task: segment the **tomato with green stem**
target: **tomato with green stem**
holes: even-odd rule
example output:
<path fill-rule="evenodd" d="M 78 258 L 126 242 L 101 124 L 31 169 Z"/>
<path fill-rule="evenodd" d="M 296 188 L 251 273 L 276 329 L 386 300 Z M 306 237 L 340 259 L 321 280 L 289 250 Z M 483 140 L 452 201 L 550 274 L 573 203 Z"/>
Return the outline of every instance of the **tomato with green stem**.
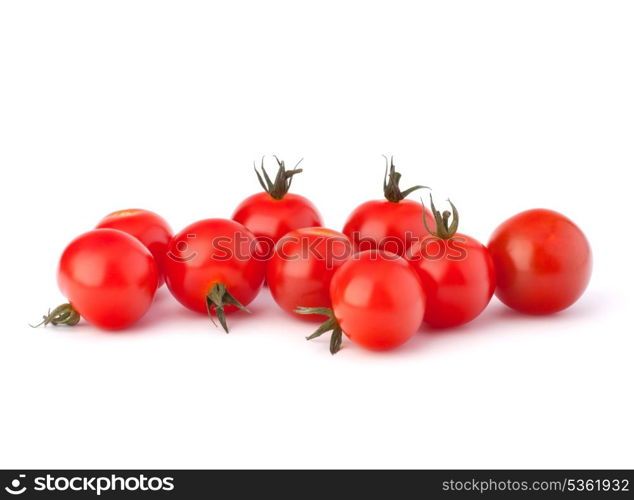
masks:
<path fill-rule="evenodd" d="M 579 299 L 588 285 L 592 270 L 592 254 L 589 242 L 579 227 L 568 218 L 557 212 L 546 209 L 532 209 L 520 213 L 503 222 L 493 233 L 488 245 L 494 262 L 497 279 L 496 296 L 505 304 L 515 310 L 530 314 L 551 314 L 567 308 Z"/>
<path fill-rule="evenodd" d="M 58 282 L 60 290 L 70 302 L 57 307 L 44 316 L 40 325 L 76 325 L 82 316 L 88 323 L 103 329 L 114 330 L 126 328 L 140 319 L 147 311 L 151 305 L 158 285 L 159 274 L 154 258 L 150 252 L 139 240 L 124 232 L 112 229 L 96 229 L 83 234 L 73 240 L 62 253 L 58 268 Z"/>
<path fill-rule="evenodd" d="M 332 277 L 337 269 L 353 255 L 352 246 L 348 238 L 342 233 L 321 227 L 303 228 L 288 233 L 277 242 L 274 252 L 267 264 L 267 283 L 274 299 L 281 308 L 294 315 L 298 315 L 295 311 L 299 306 L 314 307 L 331 307 L 329 288 Z M 309 316 L 301 315 L 300 317 L 308 319 L 318 319 L 318 316 Z"/>
<path fill-rule="evenodd" d="M 327 332 L 331 332 L 330 351 L 333 355 L 341 349 L 343 332 L 354 343 L 371 350 L 388 350 L 399 346 L 412 338 L 420 326 L 424 315 L 426 299 L 420 280 L 416 272 L 405 259 L 393 253 L 379 250 L 367 250 L 357 254 L 342 265 L 335 273 L 330 284 L 330 296 L 332 308 L 313 308 L 299 307 L 296 312 L 310 315 L 319 314 L 327 316 L 328 320 L 319 327 L 308 339 L 316 338 Z"/>
<path fill-rule="evenodd" d="M 157 214 L 151 211 L 143 209 L 126 209 L 113 212 L 106 216 L 97 224 L 96 228 L 109 228 L 123 231 L 135 237 L 148 248 L 154 257 L 160 274 L 159 279 L 159 288 L 164 282 L 164 262 L 168 245 L 172 237 L 172 231 L 167 221 Z"/>
<path fill-rule="evenodd" d="M 495 286 L 495 274 L 492 260 L 487 248 L 475 239 L 467 235 L 458 233 L 459 215 L 455 205 L 449 201 L 452 211 L 445 211 L 441 214 L 436 208 L 430 195 L 431 210 L 436 229 L 428 228 L 431 236 L 413 244 L 408 251 L 406 257 L 418 273 L 427 297 L 427 306 L 423 322 L 433 327 L 440 328 L 455 327 L 471 321 L 481 314 L 491 300 Z"/>
<path fill-rule="evenodd" d="M 427 186 L 417 185 L 402 191 L 399 186 L 401 175 L 396 169 L 392 158 L 388 161 L 386 156 L 386 167 L 383 186 L 385 199 L 368 201 L 357 207 L 350 215 L 346 221 L 342 232 L 350 238 L 357 250 L 361 251 L 371 249 L 387 250 L 402 256 L 406 251 L 417 239 L 426 237 L 429 233 L 423 222 L 423 214 L 426 209 L 416 202 L 405 199 L 409 194 Z M 427 215 L 432 217 L 428 211 Z"/>
<path fill-rule="evenodd" d="M 249 312 L 246 307 L 257 295 L 264 279 L 265 265 L 259 254 L 259 245 L 253 233 L 236 221 L 225 219 L 205 219 L 189 225 L 173 237 L 169 244 L 165 268 L 167 285 L 170 291 L 179 302 L 191 310 L 208 315 L 215 325 L 213 317 L 217 317 L 223 329 L 229 332 L 225 316 L 238 310 Z"/>
<path fill-rule="evenodd" d="M 288 232 L 299 228 L 321 226 L 322 220 L 317 208 L 306 197 L 288 192 L 291 186 L 293 177 L 304 170 L 298 168 L 301 159 L 292 170 L 287 170 L 283 161 L 274 156 L 278 166 L 278 172 L 272 181 L 264 167 L 264 157 L 261 163 L 262 174 L 254 167 L 258 180 L 264 191 L 250 196 L 240 203 L 233 214 L 232 219 L 242 224 L 252 232 L 258 238 L 263 256 L 267 259 L 272 254 L 275 243 Z"/>

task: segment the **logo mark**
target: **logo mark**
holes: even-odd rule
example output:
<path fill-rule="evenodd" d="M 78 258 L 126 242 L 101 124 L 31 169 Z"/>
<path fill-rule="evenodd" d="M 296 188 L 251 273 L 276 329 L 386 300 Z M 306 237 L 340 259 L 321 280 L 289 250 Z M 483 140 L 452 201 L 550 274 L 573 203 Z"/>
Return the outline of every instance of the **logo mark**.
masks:
<path fill-rule="evenodd" d="M 20 480 L 26 478 L 25 474 L 20 474 L 18 479 L 14 479 L 11 481 L 11 485 L 7 487 L 5 487 L 5 491 L 12 495 L 19 495 L 25 492 L 27 488 L 24 485 L 21 489 L 20 486 Z"/>

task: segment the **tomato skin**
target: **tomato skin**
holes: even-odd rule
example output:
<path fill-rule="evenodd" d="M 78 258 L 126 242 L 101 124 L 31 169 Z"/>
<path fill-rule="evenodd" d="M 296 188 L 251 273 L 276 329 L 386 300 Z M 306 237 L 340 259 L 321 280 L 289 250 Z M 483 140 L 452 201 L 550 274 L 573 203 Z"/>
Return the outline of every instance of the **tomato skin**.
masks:
<path fill-rule="evenodd" d="M 159 286 L 162 286 L 164 282 L 164 262 L 168 245 L 172 237 L 172 231 L 168 223 L 160 216 L 152 211 L 141 209 L 127 209 L 113 212 L 102 219 L 95 228 L 106 228 L 117 229 L 125 232 L 133 236 L 139 240 L 148 248 L 154 257 L 160 273 Z"/>
<path fill-rule="evenodd" d="M 314 228 L 303 228 L 289 232 L 278 241 L 273 254 L 267 264 L 266 280 L 274 300 L 281 308 L 299 318 L 313 320 L 324 320 L 320 315 L 304 315 L 294 312 L 299 307 L 331 307 L 329 288 L 332 277 L 337 269 L 352 256 L 352 246 L 348 238 L 340 232 L 320 227 Z"/>
<path fill-rule="evenodd" d="M 224 284 L 235 298 L 245 306 L 256 297 L 261 287 L 265 271 L 265 263 L 253 255 L 257 248 L 257 242 L 254 235 L 242 225 L 234 221 L 226 219 L 206 219 L 191 224 L 175 235 L 170 242 L 165 266 L 167 286 L 175 298 L 188 309 L 207 315 L 206 298 L 213 285 L 220 283 Z M 227 314 L 237 310 L 237 306 L 227 305 L 224 310 Z"/>
<path fill-rule="evenodd" d="M 58 284 L 61 291 L 68 299 L 73 308 L 89 323 L 99 328 L 112 330 L 123 329 L 136 322 L 146 313 L 153 301 L 159 278 L 158 270 L 154 258 L 147 248 L 135 238 L 124 232 L 112 229 L 96 229 L 83 234 L 74 239 L 66 248 L 61 256 L 58 268 Z"/>
<path fill-rule="evenodd" d="M 434 230 L 435 224 L 431 212 L 420 204 L 411 200 L 404 199 L 398 202 L 393 202 L 386 200 L 375 200 L 366 202 L 357 207 L 349 216 L 344 226 L 343 231 L 351 240 L 357 249 L 361 251 L 372 249 L 387 250 L 402 257 L 416 239 L 422 239 L 430 235 L 423 222 L 423 213 L 425 213 L 429 227 Z"/>
<path fill-rule="evenodd" d="M 495 266 L 497 283 L 496 296 L 509 307 L 528 314 L 548 314 L 560 311 L 572 305 L 584 292 L 590 279 L 592 268 L 592 258 L 590 246 L 584 234 L 570 219 L 555 211 L 544 209 L 532 209 L 520 213 L 503 222 L 493 233 L 488 245 Z"/>
<path fill-rule="evenodd" d="M 409 340 L 420 327 L 424 315 L 426 299 L 418 275 L 405 259 L 391 253 L 368 250 L 356 255 L 341 266 L 333 276 L 330 287 L 330 294 L 335 317 L 343 331 L 353 342 L 372 350 L 386 350 L 394 348 Z"/>
<path fill-rule="evenodd" d="M 290 231 L 306 227 L 322 226 L 322 219 L 316 207 L 305 197 L 291 193 L 287 193 L 279 200 L 274 198 L 266 192 L 260 192 L 246 198 L 235 210 L 232 219 L 242 224 L 261 240 L 261 248 L 266 258 L 272 254 L 275 243 L 283 236 Z"/>
<path fill-rule="evenodd" d="M 476 240 L 466 235 L 458 233 L 448 240 L 438 238 L 417 242 L 409 249 L 407 257 L 421 279 L 427 298 L 424 323 L 436 328 L 454 327 L 471 321 L 483 311 L 491 300 L 495 287 L 495 272 L 492 259 L 487 248 Z"/>

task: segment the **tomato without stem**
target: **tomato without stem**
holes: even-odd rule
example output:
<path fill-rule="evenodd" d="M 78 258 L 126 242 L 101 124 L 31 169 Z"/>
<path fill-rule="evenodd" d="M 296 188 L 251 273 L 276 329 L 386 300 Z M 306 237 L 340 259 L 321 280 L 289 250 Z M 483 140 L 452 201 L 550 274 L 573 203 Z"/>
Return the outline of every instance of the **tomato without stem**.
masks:
<path fill-rule="evenodd" d="M 147 248 L 131 235 L 114 229 L 96 229 L 83 234 L 73 240 L 65 249 L 60 260 L 58 270 L 58 283 L 61 291 L 69 299 L 69 303 L 60 306 L 45 316 L 42 324 L 65 324 L 73 326 L 78 322 L 80 316 L 93 325 L 105 329 L 122 329 L 134 323 L 144 315 L 152 303 L 159 277 L 154 258 Z"/>
<path fill-rule="evenodd" d="M 432 212 L 434 216 L 436 229 L 433 233 L 433 237 L 415 243 L 407 252 L 407 258 L 420 276 L 427 299 L 427 305 L 423 321 L 433 327 L 441 328 L 458 326 L 476 318 L 488 305 L 494 292 L 495 284 L 495 274 L 491 257 L 487 248 L 472 237 L 456 232 L 458 225 L 458 213 L 452 203 L 453 215 L 452 225 L 448 223 L 450 213 L 446 211 L 442 214 L 436 210 L 432 200 Z"/>
<path fill-rule="evenodd" d="M 303 172 L 297 166 L 291 170 L 286 170 L 285 163 L 275 157 L 278 163 L 278 170 L 275 180 L 271 180 L 266 172 L 262 163 L 262 175 L 256 170 L 257 177 L 264 191 L 253 195 L 245 199 L 235 210 L 232 219 L 242 224 L 255 234 L 260 241 L 263 254 L 267 258 L 272 254 L 275 243 L 284 235 L 292 230 L 305 227 L 322 226 L 321 217 L 316 207 L 306 198 L 296 194 L 288 193 L 294 175 Z"/>
<path fill-rule="evenodd" d="M 160 287 L 164 282 L 164 262 L 168 245 L 172 237 L 172 230 L 166 221 L 160 216 L 152 211 L 141 209 L 128 209 L 116 211 L 103 218 L 95 228 L 108 228 L 121 230 L 135 237 L 148 248 L 154 257 L 160 273 L 159 282 Z"/>
<path fill-rule="evenodd" d="M 265 264 L 258 256 L 258 243 L 254 235 L 242 225 L 234 221 L 225 219 L 207 219 L 192 224 L 181 231 L 172 238 L 168 250 L 165 269 L 167 286 L 176 299 L 191 310 L 209 315 L 213 322 L 213 315 L 217 316 L 224 330 L 228 332 L 225 315 L 240 309 L 247 310 L 245 306 L 255 298 L 261 287 L 265 271 Z"/>
<path fill-rule="evenodd" d="M 320 227 L 315 228 L 304 228 L 289 232 L 279 240 L 271 257 L 267 264 L 267 282 L 273 298 L 281 308 L 294 315 L 298 314 L 294 311 L 300 306 L 311 307 L 331 307 L 329 290 L 330 282 L 334 273 L 352 254 L 352 246 L 348 238 L 343 233 Z M 300 317 L 308 319 L 319 319 L 318 315 L 299 315 Z"/>
<path fill-rule="evenodd" d="M 570 219 L 555 211 L 544 209 L 532 209 L 518 214 L 505 221 L 494 231 L 488 245 L 495 266 L 497 283 L 496 296 L 508 306 L 521 312 L 532 314 L 549 314 L 565 309 L 574 303 L 584 292 L 590 279 L 592 268 L 592 259 L 590 246 L 584 234 Z"/>
<path fill-rule="evenodd" d="M 423 222 L 423 215 L 425 211 L 428 218 L 432 218 L 431 213 L 419 203 L 404 198 L 415 190 L 424 188 L 424 186 L 415 186 L 401 192 L 399 185 L 401 174 L 395 170 L 395 166 L 391 160 L 388 174 L 387 165 L 384 183 L 384 190 L 385 200 L 374 200 L 366 202 L 357 207 L 349 216 L 343 228 L 343 233 L 348 236 L 359 251 L 371 249 L 379 249 L 389 251 L 402 256 L 415 241 L 425 238 L 429 233 Z"/>
<path fill-rule="evenodd" d="M 372 350 L 386 350 L 394 348 L 404 343 L 412 337 L 420 327 L 424 315 L 426 299 L 418 275 L 405 259 L 389 252 L 369 250 L 356 255 L 345 263 L 335 272 L 330 285 L 330 296 L 333 308 L 298 308 L 300 314 L 320 314 L 328 316 L 328 320 L 308 338 L 312 339 L 328 331 L 332 331 L 330 350 L 333 355 L 340 349 L 342 331 L 352 342 Z"/>

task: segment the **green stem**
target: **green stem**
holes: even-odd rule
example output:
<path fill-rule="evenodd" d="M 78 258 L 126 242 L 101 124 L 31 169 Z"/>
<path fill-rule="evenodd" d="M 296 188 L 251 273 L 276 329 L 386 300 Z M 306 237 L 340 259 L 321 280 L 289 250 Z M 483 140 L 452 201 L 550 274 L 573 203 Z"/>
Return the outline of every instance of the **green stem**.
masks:
<path fill-rule="evenodd" d="M 70 303 L 66 303 L 57 307 L 52 311 L 49 309 L 46 315 L 42 316 L 43 320 L 37 325 L 29 325 L 35 328 L 42 326 L 46 326 L 50 324 L 56 326 L 60 325 L 73 326 L 77 325 L 80 320 L 80 314 L 74 309 Z"/>
<path fill-rule="evenodd" d="M 213 318 L 212 312 L 215 314 L 226 333 L 230 333 L 226 321 L 224 308 L 228 305 L 232 305 L 246 312 L 251 312 L 243 305 L 231 294 L 223 283 L 216 283 L 209 291 L 206 297 L 206 307 L 209 317 L 214 325 L 217 326 Z"/>
<path fill-rule="evenodd" d="M 431 230 L 427 222 L 426 212 L 423 208 L 423 221 L 426 228 L 429 233 L 441 239 L 450 239 L 456 234 L 459 222 L 459 215 L 457 209 L 451 200 L 447 200 L 451 207 L 452 211 L 450 212 L 446 210 L 441 213 L 441 212 L 437 210 L 434 204 L 432 195 L 430 193 L 430 202 L 432 214 L 434 218 L 436 227 L 435 231 Z M 425 206 L 421 197 L 421 203 L 425 209 Z M 451 217 L 451 224 L 448 222 Z"/>
<path fill-rule="evenodd" d="M 325 333 L 330 331 L 332 332 L 330 340 L 330 352 L 334 355 L 341 349 L 342 343 L 342 330 L 334 315 L 333 309 L 327 308 L 317 308 L 299 307 L 295 309 L 296 313 L 305 315 L 314 314 L 323 315 L 329 318 L 317 328 L 311 335 L 307 337 L 307 340 L 311 340 L 320 336 Z"/>
<path fill-rule="evenodd" d="M 285 163 L 276 156 L 274 154 L 274 157 L 278 165 L 278 170 L 274 181 L 271 180 L 264 167 L 264 157 L 262 157 L 261 164 L 262 176 L 258 171 L 254 161 L 254 168 L 259 182 L 263 189 L 273 198 L 280 201 L 288 192 L 292 183 L 293 176 L 302 172 L 302 169 L 297 168 L 300 163 L 302 162 L 303 158 L 298 161 L 294 168 L 290 170 L 286 170 Z"/>
<path fill-rule="evenodd" d="M 392 156 L 388 161 L 387 156 L 383 155 L 386 161 L 386 166 L 383 189 L 385 198 L 390 202 L 397 203 L 404 199 L 413 192 L 419 189 L 428 189 L 428 186 L 417 185 L 402 191 L 399 186 L 401 175 L 400 173 L 396 171 Z"/>

